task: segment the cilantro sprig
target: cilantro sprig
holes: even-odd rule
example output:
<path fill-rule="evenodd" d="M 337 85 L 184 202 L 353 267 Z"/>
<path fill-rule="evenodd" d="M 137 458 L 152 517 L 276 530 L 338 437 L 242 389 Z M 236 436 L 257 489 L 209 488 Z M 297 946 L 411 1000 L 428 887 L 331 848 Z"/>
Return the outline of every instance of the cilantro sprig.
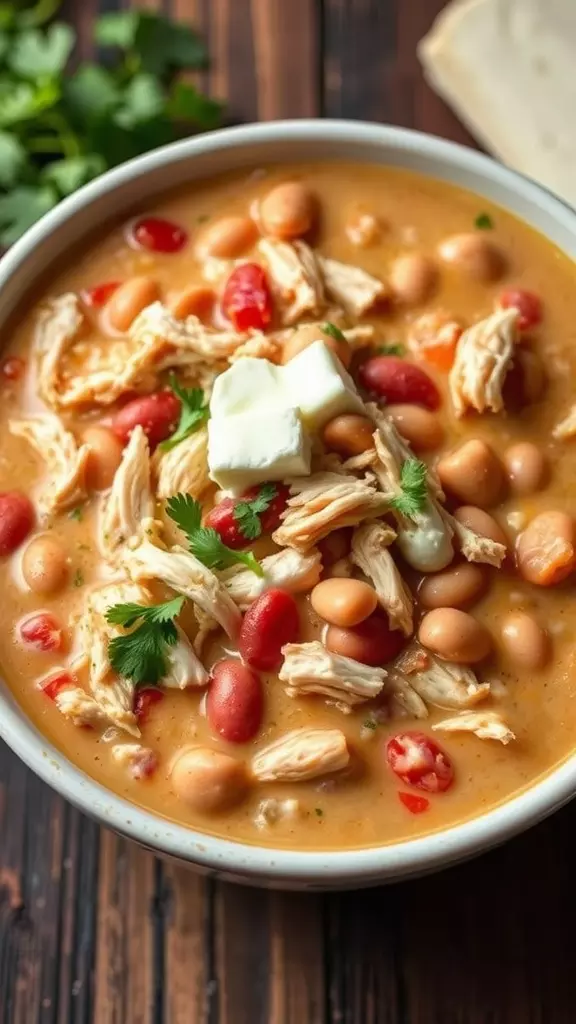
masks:
<path fill-rule="evenodd" d="M 186 389 L 181 386 L 173 373 L 169 379 L 170 388 L 180 400 L 181 404 L 180 419 L 175 431 L 170 437 L 159 445 L 160 449 L 164 451 L 170 450 L 194 433 L 209 418 L 209 406 L 205 402 L 204 390 L 198 388 Z"/>
<path fill-rule="evenodd" d="M 343 332 L 338 326 L 331 322 L 326 322 L 320 325 L 323 333 L 331 337 L 336 341 L 347 342 L 346 337 Z"/>
<path fill-rule="evenodd" d="M 120 675 L 138 684 L 159 682 L 168 670 L 167 657 L 169 648 L 177 644 L 178 634 L 174 620 L 181 611 L 184 603 L 184 597 L 177 597 L 157 605 L 145 606 L 134 603 L 117 604 L 107 609 L 106 618 L 109 623 L 121 626 L 130 631 L 112 638 L 109 644 L 108 653 L 112 668 Z"/>
<path fill-rule="evenodd" d="M 188 494 L 178 493 L 169 499 L 166 506 L 167 513 L 187 537 L 189 548 L 193 555 L 209 569 L 223 569 L 242 562 L 258 576 L 264 576 L 264 571 L 252 552 L 243 552 L 231 549 L 223 543 L 217 531 L 210 527 L 203 526 L 201 522 L 202 510 L 200 503 Z"/>
<path fill-rule="evenodd" d="M 233 515 L 243 536 L 248 540 L 255 540 L 262 534 L 261 514 L 267 510 L 278 494 L 278 487 L 272 483 L 268 483 L 261 486 L 255 497 L 247 500 L 241 500 L 234 506 Z"/>
<path fill-rule="evenodd" d="M 487 212 L 482 212 L 477 215 L 474 222 L 474 226 L 479 230 L 489 230 L 493 229 L 494 225 L 492 218 Z"/>
<path fill-rule="evenodd" d="M 222 105 L 201 94 L 190 82 L 179 80 L 179 71 L 205 68 L 208 56 L 201 40 L 188 25 L 171 21 L 157 12 L 132 10 L 107 13 L 95 23 L 96 42 L 108 52 L 104 65 L 82 61 L 71 74 L 67 74 L 68 61 L 75 56 L 76 32 L 67 22 L 51 20 L 61 7 L 62 0 L 3 0 L 0 4 L 0 245 L 8 246 L 58 201 L 107 169 L 152 148 L 188 134 L 217 127 L 222 119 Z"/>
<path fill-rule="evenodd" d="M 401 469 L 401 493 L 391 499 L 390 506 L 408 518 L 413 518 L 423 510 L 428 496 L 427 483 L 427 465 L 420 460 L 412 458 L 404 462 Z"/>
<path fill-rule="evenodd" d="M 390 356 L 401 356 L 404 354 L 405 350 L 404 346 L 399 343 L 393 343 L 391 344 L 384 344 L 377 347 L 376 352 L 381 355 Z"/>

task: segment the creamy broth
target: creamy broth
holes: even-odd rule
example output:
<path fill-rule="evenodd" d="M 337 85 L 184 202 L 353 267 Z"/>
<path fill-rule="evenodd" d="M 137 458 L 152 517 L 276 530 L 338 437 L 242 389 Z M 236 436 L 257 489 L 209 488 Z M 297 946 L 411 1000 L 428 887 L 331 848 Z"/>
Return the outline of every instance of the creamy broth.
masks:
<path fill-rule="evenodd" d="M 573 299 L 576 277 L 572 263 L 546 240 L 507 213 L 477 197 L 446 184 L 390 168 L 333 163 L 275 167 L 251 174 L 236 172 L 163 198 L 144 214 L 173 221 L 188 232 L 188 244 L 175 253 L 151 252 L 127 244 L 125 223 L 108 228 L 23 306 L 3 356 L 25 361 L 20 378 L 2 380 L 0 491 L 28 494 L 36 507 L 36 524 L 21 545 L 0 563 L 5 615 L 0 657 L 8 687 L 34 723 L 76 766 L 114 792 L 161 816 L 203 831 L 246 842 L 294 848 L 345 848 L 395 842 L 454 825 L 511 797 L 572 753 L 576 723 L 573 670 L 574 576 L 552 586 L 536 586 L 518 571 L 513 554 L 517 538 L 540 511 L 572 512 L 576 456 L 574 440 L 553 438 L 553 430 L 573 406 L 576 363 Z M 99 517 L 108 492 L 89 493 L 43 523 L 37 505 L 47 483 L 46 461 L 25 439 L 11 434 L 8 422 L 46 411 L 37 391 L 38 380 L 32 348 L 39 310 L 55 297 L 146 274 L 157 283 L 160 299 L 168 305 L 193 284 L 220 292 L 227 274 L 196 257 L 195 243 L 220 217 L 249 214 L 275 185 L 288 181 L 302 182 L 318 200 L 317 220 L 307 239 L 317 252 L 388 282 L 397 255 L 423 254 L 432 261 L 437 278 L 426 301 L 404 304 L 389 297 L 357 318 L 347 314 L 339 319 L 344 329 L 360 323 L 374 326 L 373 346 L 400 345 L 407 360 L 424 369 L 443 399 L 434 416 L 443 429 L 443 441 L 431 451 L 415 453 L 432 467 L 470 438 L 487 442 L 500 459 L 512 444 L 531 441 L 546 457 L 546 479 L 526 495 L 502 487 L 502 497 L 488 510 L 505 532 L 510 553 L 501 568 L 483 564 L 484 593 L 465 607 L 489 631 L 493 653 L 470 669 L 493 686 L 492 694 L 472 708 L 440 708 L 427 700 L 428 718 L 417 719 L 390 712 L 385 683 L 381 698 L 344 711 L 323 695 L 288 696 L 276 673 L 260 673 L 264 689 L 264 717 L 255 737 L 247 743 L 227 743 L 212 730 L 204 714 L 205 688 L 167 689 L 140 722 L 141 739 L 74 724 L 37 684 L 73 664 L 80 686 L 89 692 L 89 667 L 75 667 L 83 643 L 77 625 L 91 590 L 111 580 L 113 573 L 98 547 Z M 455 415 L 446 372 L 418 356 L 409 345 L 415 322 L 425 314 L 446 311 L 466 328 L 489 316 L 505 288 L 527 289 L 542 299 L 543 322 L 519 334 L 516 351 L 533 351 L 546 371 L 544 391 L 534 400 L 510 398 L 504 385 L 504 412 Z M 196 744 L 226 753 L 248 765 L 256 753 L 293 730 L 305 727 L 343 731 L 351 757 L 345 769 L 303 781 L 248 782 L 241 798 L 218 813 L 205 814 L 186 803 L 174 788 L 172 771 L 177 753 Z M 446 752 L 454 769 L 454 781 L 445 792 L 433 793 L 400 781 L 386 762 L 388 738 L 410 730 L 426 733 Z M 473 234 L 495 247 L 507 263 L 497 281 L 480 280 L 438 255 L 443 240 L 460 232 Z M 39 533 L 59 541 L 66 554 L 65 583 L 53 593 L 34 593 L 23 578 L 22 561 L 28 544 Z M 513 611 L 527 612 L 547 634 L 550 651 L 541 667 L 521 665 L 501 636 L 507 617 Z M 496 711 L 516 737 L 506 744 L 465 732 L 433 732 L 433 726 L 464 711 Z M 66 645 L 59 651 L 34 650 L 19 640 L 18 623 L 38 610 L 50 612 L 62 627 Z M 126 396 L 110 404 L 85 404 L 58 413 L 77 439 L 90 424 L 109 424 Z M 154 755 L 154 770 L 142 778 L 111 757 L 111 747 L 123 741 L 140 744 Z M 106 341 L 105 312 L 82 307 L 89 324 L 85 346 L 76 355 L 80 369 Z M 325 625 L 311 606 L 309 593 L 298 594 L 302 642 L 325 637 Z M 217 632 L 206 642 L 200 658 L 208 669 L 236 648 Z M 428 800 L 425 813 L 414 813 L 397 798 L 400 791 Z M 398 560 L 403 575 L 414 595 L 422 575 Z M 189 601 L 179 621 L 192 638 L 196 624 Z M 354 230 L 363 215 L 375 219 L 360 246 Z M 276 549 L 264 536 L 252 547 L 258 559 Z M 168 383 L 164 371 L 139 391 L 156 391 Z M 264 262 L 252 243 L 239 254 L 244 261 Z M 152 580 L 153 599 L 165 600 L 175 594 Z M 334 320 L 332 311 L 302 316 L 302 323 Z M 266 333 L 273 338 L 281 331 L 278 305 Z M 211 326 L 224 327 L 219 310 L 201 316 Z M 194 385 L 194 372 L 175 370 L 187 387 Z M 206 512 L 215 501 L 213 488 L 202 495 Z M 480 214 L 487 215 L 493 227 L 475 227 Z M 357 352 L 351 369 L 358 382 L 357 366 L 366 353 Z M 447 497 L 447 509 L 470 504 Z M 416 600 L 415 631 L 423 613 Z"/>

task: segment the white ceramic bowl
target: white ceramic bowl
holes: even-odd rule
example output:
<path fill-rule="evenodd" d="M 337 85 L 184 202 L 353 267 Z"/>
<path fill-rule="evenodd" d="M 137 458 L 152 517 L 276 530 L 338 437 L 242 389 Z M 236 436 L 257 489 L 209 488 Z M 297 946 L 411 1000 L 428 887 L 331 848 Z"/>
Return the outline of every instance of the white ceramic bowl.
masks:
<path fill-rule="evenodd" d="M 28 290 L 50 266 L 56 253 L 61 254 L 107 220 L 124 216 L 166 189 L 229 169 L 300 160 L 346 160 L 397 165 L 452 182 L 505 207 L 543 233 L 571 256 L 576 258 L 576 214 L 538 186 L 476 152 L 439 139 L 405 130 L 362 123 L 306 120 L 253 125 L 221 131 L 159 149 L 102 176 L 60 204 L 20 240 L 0 262 L 0 329 Z M 422 874 L 457 862 L 498 844 L 550 814 L 573 796 L 576 790 L 576 755 L 529 789 L 490 812 L 452 828 L 421 838 L 389 846 L 339 852 L 294 852 L 225 841 L 172 824 L 117 797 L 77 769 L 36 730 L 0 680 L 0 735 L 33 771 L 76 806 L 102 823 L 161 855 L 173 857 L 226 879 L 282 888 L 326 889 L 364 886 Z"/>

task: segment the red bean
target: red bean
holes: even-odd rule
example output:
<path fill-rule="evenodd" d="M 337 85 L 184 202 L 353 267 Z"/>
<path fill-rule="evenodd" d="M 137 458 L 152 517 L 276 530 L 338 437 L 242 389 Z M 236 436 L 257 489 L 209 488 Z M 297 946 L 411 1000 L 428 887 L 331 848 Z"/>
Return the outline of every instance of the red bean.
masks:
<path fill-rule="evenodd" d="M 42 612 L 30 616 L 21 621 L 18 626 L 18 633 L 21 640 L 26 646 L 44 652 L 61 650 L 63 646 L 63 631 L 56 619 L 50 613 Z"/>
<path fill-rule="evenodd" d="M 26 365 L 23 359 L 16 356 L 5 358 L 1 365 L 1 370 L 2 376 L 8 380 L 13 381 L 19 380 L 22 376 L 25 370 Z"/>
<path fill-rule="evenodd" d="M 454 770 L 451 762 L 446 754 L 434 740 L 425 734 L 417 731 L 407 731 L 393 736 L 388 742 L 386 748 L 386 757 L 389 767 L 404 783 L 432 793 L 438 793 L 446 790 L 453 784 Z"/>
<path fill-rule="evenodd" d="M 19 491 L 0 493 L 0 555 L 12 554 L 20 545 L 31 531 L 35 518 L 33 506 L 28 497 Z"/>
<path fill-rule="evenodd" d="M 151 709 L 153 705 L 161 701 L 164 697 L 164 693 L 156 688 L 150 687 L 143 687 L 136 692 L 133 703 L 133 710 L 134 714 L 138 720 L 139 725 L 142 726 L 148 718 Z"/>
<path fill-rule="evenodd" d="M 172 253 L 180 251 L 186 244 L 188 240 L 187 232 L 178 225 L 164 218 L 152 217 L 146 217 L 138 220 L 132 225 L 130 236 L 131 240 L 136 246 L 153 252 Z"/>
<path fill-rule="evenodd" d="M 325 643 L 327 648 L 335 653 L 367 665 L 378 666 L 386 664 L 398 655 L 406 643 L 405 638 L 401 632 L 391 630 L 385 616 L 381 612 L 377 611 L 354 627 L 344 628 L 332 625 L 326 630 Z"/>
<path fill-rule="evenodd" d="M 413 403 L 433 411 L 439 408 L 441 399 L 436 385 L 421 367 L 394 356 L 376 356 L 363 363 L 359 370 L 359 379 L 363 387 L 377 397 L 391 403 Z"/>
<path fill-rule="evenodd" d="M 206 711 L 208 722 L 213 730 L 229 742 L 240 743 L 249 742 L 257 733 L 261 724 L 264 704 L 262 684 L 258 676 L 249 667 L 232 658 L 219 661 L 214 667 L 206 702 Z"/>
<path fill-rule="evenodd" d="M 270 324 L 272 316 L 272 300 L 269 285 L 263 268 L 256 264 L 247 264 L 239 266 L 232 272 L 225 284 L 221 302 L 223 313 L 238 331 L 244 331 L 252 329 L 263 329 Z"/>
<path fill-rule="evenodd" d="M 239 650 L 244 660 L 254 668 L 264 671 L 271 671 L 279 667 L 282 659 L 281 650 L 283 646 L 298 639 L 300 627 L 298 609 L 294 596 L 280 589 L 272 589 L 267 591 L 254 601 L 244 616 L 239 639 Z"/>
<path fill-rule="evenodd" d="M 77 686 L 78 682 L 75 676 L 66 671 L 60 671 L 44 679 L 40 684 L 40 688 L 45 695 L 50 699 L 54 701 L 59 693 L 63 691 Z"/>
<path fill-rule="evenodd" d="M 82 301 L 87 307 L 99 309 L 104 306 L 113 293 L 117 290 L 121 282 L 117 281 L 107 281 L 87 289 L 82 290 L 80 294 Z"/>
<path fill-rule="evenodd" d="M 543 315 L 542 302 L 539 296 L 529 291 L 522 289 L 515 289 L 511 288 L 503 292 L 500 297 L 499 302 L 500 307 L 504 309 L 513 308 L 517 309 L 519 314 L 518 321 L 518 326 L 520 330 L 526 330 L 539 324 L 542 320 Z"/>
<path fill-rule="evenodd" d="M 239 513 L 239 507 L 255 499 L 261 493 L 261 487 L 257 486 L 252 488 L 239 498 L 225 498 L 217 505 L 213 507 L 206 518 L 206 526 L 211 527 L 216 530 L 225 544 L 235 550 L 244 548 L 255 538 L 253 532 L 250 536 L 246 531 L 245 521 Z M 256 514 L 260 522 L 261 533 L 270 533 L 280 525 L 280 516 L 285 510 L 290 489 L 280 484 L 275 484 L 276 494 L 265 511 Z"/>
<path fill-rule="evenodd" d="M 180 401 L 172 391 L 163 391 L 132 399 L 117 412 L 113 418 L 111 426 L 114 433 L 122 442 L 126 443 L 135 427 L 141 425 L 148 438 L 151 448 L 155 447 L 173 433 L 179 420 L 181 407 Z"/>
<path fill-rule="evenodd" d="M 400 791 L 398 795 L 400 801 L 411 813 L 416 814 L 424 812 L 429 808 L 430 804 L 429 800 L 416 794 Z"/>

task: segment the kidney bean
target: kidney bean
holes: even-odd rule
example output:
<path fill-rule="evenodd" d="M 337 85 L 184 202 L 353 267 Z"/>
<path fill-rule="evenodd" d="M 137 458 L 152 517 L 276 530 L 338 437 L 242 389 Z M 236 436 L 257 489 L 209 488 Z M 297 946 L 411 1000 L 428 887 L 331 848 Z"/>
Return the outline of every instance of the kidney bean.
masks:
<path fill-rule="evenodd" d="M 325 634 L 325 646 L 333 652 L 371 666 L 378 666 L 386 664 L 398 655 L 406 643 L 405 638 L 401 632 L 391 630 L 385 617 L 378 610 L 354 627 L 342 628 L 331 624 Z"/>
<path fill-rule="evenodd" d="M 441 400 L 439 392 L 433 381 L 422 368 L 395 356 L 376 356 L 363 363 L 359 370 L 359 379 L 362 386 L 378 398 L 390 403 L 413 403 L 434 411 L 439 408 Z"/>
<path fill-rule="evenodd" d="M 151 708 L 157 703 L 163 700 L 165 695 L 162 691 L 153 687 L 143 687 L 138 689 L 134 697 L 133 706 L 133 710 L 134 714 L 138 720 L 139 725 L 142 726 L 147 720 L 149 716 Z"/>
<path fill-rule="evenodd" d="M 262 685 L 258 676 L 245 665 L 234 659 L 228 658 L 217 663 L 212 670 L 212 677 L 206 701 L 206 715 L 211 728 L 228 742 L 241 743 L 248 742 L 257 734 L 262 720 L 264 701 Z"/>
<path fill-rule="evenodd" d="M 148 438 L 151 448 L 155 447 L 173 433 L 179 420 L 181 407 L 180 401 L 172 391 L 161 391 L 155 393 L 135 398 L 130 401 L 116 412 L 112 420 L 111 428 L 116 436 L 125 444 L 136 426 L 140 425 L 143 429 Z"/>
<path fill-rule="evenodd" d="M 63 646 L 63 632 L 62 628 L 53 615 L 47 612 L 40 612 L 23 619 L 18 625 L 18 634 L 21 641 L 28 647 L 44 652 L 61 650 Z"/>
<path fill-rule="evenodd" d="M 542 302 L 539 296 L 527 290 L 516 288 L 511 288 L 504 291 L 499 298 L 499 306 L 504 309 L 515 308 L 518 312 L 518 326 L 520 330 L 527 330 L 537 325 L 542 321 L 543 315 Z"/>
<path fill-rule="evenodd" d="M 239 648 L 242 658 L 254 668 L 264 671 L 271 671 L 279 667 L 282 659 L 281 650 L 285 644 L 298 641 L 300 626 L 298 608 L 294 597 L 286 591 L 279 589 L 270 589 L 254 601 L 245 614 L 239 636 Z"/>
<path fill-rule="evenodd" d="M 85 306 L 97 309 L 103 307 L 121 284 L 119 281 L 107 281 L 81 291 L 80 296 Z"/>
<path fill-rule="evenodd" d="M 164 218 L 154 217 L 143 217 L 136 221 L 131 227 L 129 238 L 136 246 L 153 252 L 172 253 L 180 251 L 186 244 L 188 240 L 187 232 L 180 226 Z"/>
<path fill-rule="evenodd" d="M 431 793 L 445 792 L 453 783 L 454 771 L 451 761 L 437 742 L 425 734 L 417 731 L 407 731 L 394 736 L 387 742 L 386 757 L 389 767 L 404 783 Z"/>
<path fill-rule="evenodd" d="M 239 504 L 253 500 L 259 495 L 260 486 L 255 486 L 238 498 L 225 497 L 211 509 L 206 518 L 206 525 L 216 530 L 225 544 L 232 549 L 236 550 L 246 547 L 253 538 L 248 537 L 242 532 L 241 523 L 235 516 L 235 511 Z M 265 511 L 257 513 L 260 520 L 261 529 L 263 533 L 270 533 L 280 525 L 281 515 L 285 511 L 290 489 L 281 484 L 275 484 L 277 493 Z"/>
<path fill-rule="evenodd" d="M 260 265 L 246 263 L 239 266 L 231 273 L 224 286 L 221 303 L 223 313 L 238 331 L 246 331 L 252 329 L 263 329 L 269 325 L 272 317 L 272 297 L 265 272 Z"/>
<path fill-rule="evenodd" d="M 17 490 L 8 492 L 0 493 L 0 556 L 11 554 L 18 548 L 32 529 L 35 517 L 33 505 L 27 496 Z"/>
<path fill-rule="evenodd" d="M 25 371 L 26 365 L 24 360 L 16 356 L 5 358 L 0 367 L 0 372 L 5 379 L 11 381 L 16 381 L 20 379 Z"/>
<path fill-rule="evenodd" d="M 54 701 L 60 692 L 77 686 L 78 682 L 75 676 L 65 670 L 61 670 L 49 676 L 40 682 L 39 687 L 48 698 Z"/>
<path fill-rule="evenodd" d="M 424 812 L 429 808 L 430 804 L 429 800 L 416 794 L 400 791 L 398 795 L 400 801 L 411 813 L 416 814 Z"/>

